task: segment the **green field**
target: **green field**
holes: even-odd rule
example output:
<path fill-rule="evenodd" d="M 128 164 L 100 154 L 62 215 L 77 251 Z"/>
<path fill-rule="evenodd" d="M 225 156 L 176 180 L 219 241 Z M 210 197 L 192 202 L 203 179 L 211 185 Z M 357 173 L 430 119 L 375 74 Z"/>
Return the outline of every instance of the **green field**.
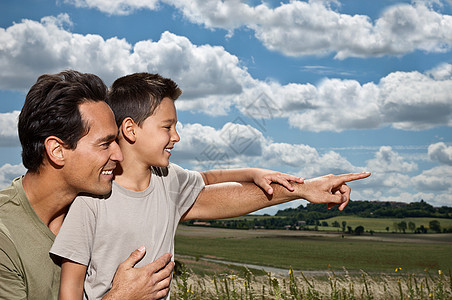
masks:
<path fill-rule="evenodd" d="M 395 269 L 399 267 L 408 272 L 422 272 L 426 269 L 437 270 L 447 270 L 452 268 L 452 234 L 378 234 L 361 236 L 345 235 L 341 233 L 327 233 L 307 231 L 265 230 L 237 230 L 180 226 L 176 235 L 176 260 L 178 254 L 199 257 L 214 258 L 220 260 L 286 268 L 292 268 L 296 270 L 326 270 L 330 267 L 334 270 L 341 270 L 345 268 L 350 271 L 356 271 L 393 273 Z M 348 217 L 347 224 L 352 221 Z"/>
<path fill-rule="evenodd" d="M 318 230 L 325 230 L 342 231 L 342 228 L 332 227 L 333 222 L 336 221 L 341 225 L 344 220 L 347 226 L 351 226 L 353 229 L 361 225 L 367 231 L 373 230 L 375 232 L 387 232 L 386 227 L 389 227 L 389 232 L 396 231 L 398 230 L 394 227 L 394 223 L 399 223 L 403 221 L 407 223 L 412 222 L 416 225 L 416 228 L 422 225 L 426 228 L 429 228 L 429 221 L 436 220 L 440 222 L 441 228 L 452 228 L 452 219 L 432 218 L 402 218 L 404 219 L 396 218 L 365 218 L 350 216 L 339 216 L 319 221 L 325 221 L 330 225 L 326 227 L 324 226 L 318 226 Z M 406 232 L 409 232 L 408 228 Z"/>

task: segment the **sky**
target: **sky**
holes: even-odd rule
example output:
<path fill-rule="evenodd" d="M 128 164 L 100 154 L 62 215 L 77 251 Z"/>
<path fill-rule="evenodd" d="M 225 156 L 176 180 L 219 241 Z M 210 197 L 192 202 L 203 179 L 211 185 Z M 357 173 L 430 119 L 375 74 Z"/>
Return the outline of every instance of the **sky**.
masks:
<path fill-rule="evenodd" d="M 159 73 L 176 81 L 184 92 L 176 102 L 179 122 L 177 126 L 181 139 L 172 152 L 171 161 L 186 168 L 199 171 L 217 168 L 261 167 L 309 178 L 330 174 L 371 171 L 372 177 L 351 183 L 351 200 L 366 200 L 415 202 L 423 200 L 434 206 L 452 206 L 452 0 L 408 1 L 384 0 L 240 1 L 194 0 L 1 0 L 0 8 L 0 188 L 26 172 L 21 163 L 21 149 L 17 133 L 17 118 L 27 92 L 39 75 L 71 69 L 99 75 L 109 87 L 116 78 L 135 72 Z M 306 204 L 303 199 L 258 211 L 274 215 L 277 210 Z"/>

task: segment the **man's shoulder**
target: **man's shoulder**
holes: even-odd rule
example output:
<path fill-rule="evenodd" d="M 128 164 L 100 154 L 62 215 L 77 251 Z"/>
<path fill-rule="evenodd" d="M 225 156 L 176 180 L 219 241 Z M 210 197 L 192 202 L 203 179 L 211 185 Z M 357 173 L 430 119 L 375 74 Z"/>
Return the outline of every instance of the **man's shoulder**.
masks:
<path fill-rule="evenodd" d="M 19 202 L 18 195 L 19 195 L 19 191 L 17 187 L 17 185 L 21 179 L 20 177 L 15 179 L 14 179 L 12 183 L 8 186 L 1 190 L 0 191 L 0 208 L 4 205 L 11 202 L 17 204 L 18 206 Z"/>

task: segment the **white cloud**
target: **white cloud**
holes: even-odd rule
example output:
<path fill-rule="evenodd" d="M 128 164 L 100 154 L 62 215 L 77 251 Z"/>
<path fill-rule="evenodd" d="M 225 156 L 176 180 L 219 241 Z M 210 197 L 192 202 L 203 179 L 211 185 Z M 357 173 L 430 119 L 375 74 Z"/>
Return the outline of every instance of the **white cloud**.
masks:
<path fill-rule="evenodd" d="M 349 15 L 338 12 L 335 7 L 341 8 L 339 1 L 292 1 L 273 8 L 264 3 L 252 7 L 245 1 L 234 0 L 230 1 L 210 0 L 168 0 L 154 1 L 124 0 L 120 1 L 82 0 L 65 0 L 79 7 L 96 8 L 108 14 L 127 14 L 139 9 L 156 9 L 159 2 L 171 5 L 178 9 L 186 19 L 193 23 L 203 25 L 208 28 L 222 28 L 228 30 L 230 35 L 234 30 L 243 26 L 254 30 L 256 37 L 269 49 L 293 56 L 328 54 L 334 52 L 339 59 L 350 57 L 364 57 L 405 54 L 418 50 L 441 52 L 450 50 L 452 43 L 452 16 L 435 11 L 430 3 L 423 1 L 416 1 L 412 5 L 398 4 L 388 7 L 375 22 L 365 15 Z"/>
<path fill-rule="evenodd" d="M 451 180 L 452 176 L 452 166 L 441 165 L 428 170 L 425 170 L 420 174 L 412 178 L 413 184 L 416 190 L 423 191 L 427 191 L 446 192 L 444 191 L 452 192 Z"/>
<path fill-rule="evenodd" d="M 332 131 L 341 131 L 349 129 L 360 129 L 377 128 L 390 125 L 397 129 L 410 130 L 420 130 L 432 128 L 438 126 L 452 126 L 452 78 L 446 75 L 451 64 L 443 64 L 441 67 L 423 74 L 415 71 L 411 72 L 394 72 L 381 79 L 378 84 L 368 83 L 362 85 L 354 80 L 326 79 L 316 87 L 309 85 L 293 85 L 292 89 L 298 90 L 300 108 L 292 104 L 296 97 L 291 97 L 286 91 L 289 86 L 281 86 L 274 88 L 272 96 L 281 101 L 280 105 L 285 108 L 292 107 L 288 116 L 291 125 L 302 130 L 319 131 L 327 130 Z M 435 72 L 436 79 L 432 77 Z"/>
<path fill-rule="evenodd" d="M 392 124 L 395 128 L 408 130 L 425 129 L 431 128 L 440 124 L 450 126 L 452 123 L 451 119 L 452 113 L 452 80 L 448 78 L 444 80 L 435 80 L 428 75 L 417 72 L 396 72 L 390 74 L 381 80 L 379 85 L 380 89 L 380 95 L 379 102 L 380 112 L 384 117 L 384 121 L 388 124 Z"/>
<path fill-rule="evenodd" d="M 438 161 L 444 164 L 451 165 L 452 167 L 452 148 L 451 146 L 447 147 L 445 143 L 441 142 L 439 143 L 433 144 L 429 146 L 428 151 L 429 158 L 432 160 Z"/>
<path fill-rule="evenodd" d="M 20 145 L 18 137 L 17 128 L 17 123 L 18 119 L 19 111 L 15 111 L 7 113 L 0 113 L 0 146 L 16 146 Z"/>
<path fill-rule="evenodd" d="M 129 70 L 123 60 L 128 60 L 131 46 L 126 41 L 115 38 L 104 40 L 100 35 L 83 35 L 71 33 L 63 28 L 65 24 L 71 24 L 67 14 L 62 14 L 57 17 L 47 17 L 38 22 L 24 19 L 21 23 L 17 23 L 6 29 L 0 29 L 0 88 L 7 89 L 28 89 L 43 72 L 55 73 L 67 68 L 75 68 L 80 71 L 95 73 L 104 79 L 113 79 L 115 74 L 124 74 Z"/>
<path fill-rule="evenodd" d="M 0 189 L 2 189 L 10 185 L 13 179 L 22 175 L 26 172 L 26 170 L 23 166 L 22 164 L 16 165 L 6 164 L 0 167 Z"/>
<path fill-rule="evenodd" d="M 290 173 L 306 178 L 316 177 L 330 173 L 340 174 L 338 173 L 360 172 L 365 169 L 354 166 L 338 153 L 331 151 L 320 155 L 316 149 L 307 145 L 282 143 L 275 143 L 263 136 L 261 132 L 249 125 L 229 122 L 225 124 L 221 129 L 217 129 L 199 124 L 179 124 L 178 130 L 182 140 L 175 147 L 173 159 L 176 163 L 190 163 L 195 169 L 202 170 L 217 168 L 256 167 L 271 169 L 278 169 L 283 172 Z"/>
<path fill-rule="evenodd" d="M 134 11 L 140 9 L 146 9 L 153 10 L 158 8 L 159 0 L 62 0 L 66 3 L 71 4 L 77 7 L 95 8 L 99 10 L 108 14 L 115 15 L 125 15 L 129 14 Z"/>
<path fill-rule="evenodd" d="M 266 140 L 260 131 L 244 123 L 236 123 L 228 122 L 220 129 L 216 129 L 212 127 L 199 124 L 178 124 L 178 130 L 181 137 L 181 141 L 175 145 L 173 160 L 180 163 L 189 163 L 197 170 L 205 170 L 219 168 L 233 168 L 244 167 L 252 165 L 252 160 L 260 158 L 262 154 L 262 148 L 266 144 Z"/>
<path fill-rule="evenodd" d="M 0 89 L 28 89 L 41 73 L 55 73 L 68 68 L 73 68 L 83 72 L 96 73 L 109 85 L 118 77 L 135 72 L 159 72 L 177 81 L 184 91 L 184 95 L 178 103 L 179 109 L 204 110 L 213 114 L 225 114 L 229 108 L 233 97 L 241 92 L 244 85 L 251 80 L 250 75 L 239 64 L 238 58 L 230 54 L 221 47 L 207 45 L 195 46 L 187 38 L 164 32 L 159 41 L 140 41 L 133 46 L 123 39 L 113 38 L 105 40 L 99 35 L 83 35 L 72 33 L 64 29 L 63 25 L 71 22 L 65 14 L 54 17 L 43 18 L 40 22 L 25 20 L 6 29 L 0 29 Z"/>
<path fill-rule="evenodd" d="M 448 80 L 452 79 L 452 64 L 443 63 L 426 73 L 430 76 L 434 79 L 437 80 Z"/>
<path fill-rule="evenodd" d="M 413 171 L 417 169 L 417 164 L 413 163 L 406 162 L 397 152 L 394 152 L 390 146 L 382 146 L 376 154 L 375 158 L 368 161 L 368 166 L 373 172 L 384 173 L 400 173 L 398 172 L 404 173 Z"/>
<path fill-rule="evenodd" d="M 381 79 L 378 85 L 372 82 L 361 84 L 357 80 L 325 79 L 317 85 L 292 83 L 285 85 L 272 81 L 255 80 L 242 65 L 237 57 L 229 53 L 222 47 L 206 45 L 195 45 L 187 38 L 164 31 L 159 41 L 145 40 L 132 45 L 123 39 L 111 38 L 105 41 L 100 35 L 83 35 L 72 33 L 64 29 L 64 24 L 71 24 L 67 14 L 56 17 L 47 17 L 40 22 L 25 20 L 4 30 L 0 28 L 0 89 L 27 89 L 42 72 L 57 72 L 67 68 L 74 68 L 83 72 L 91 72 L 97 74 L 109 84 L 117 77 L 134 72 L 159 72 L 175 80 L 185 92 L 176 103 L 179 110 L 189 110 L 214 115 L 225 115 L 234 105 L 244 114 L 261 120 L 279 117 L 288 118 L 290 125 L 302 130 L 315 131 L 341 131 L 351 129 L 378 128 L 389 125 L 399 129 L 415 130 L 452 125 L 452 87 L 451 64 L 444 64 L 424 74 L 417 72 L 394 72 Z"/>

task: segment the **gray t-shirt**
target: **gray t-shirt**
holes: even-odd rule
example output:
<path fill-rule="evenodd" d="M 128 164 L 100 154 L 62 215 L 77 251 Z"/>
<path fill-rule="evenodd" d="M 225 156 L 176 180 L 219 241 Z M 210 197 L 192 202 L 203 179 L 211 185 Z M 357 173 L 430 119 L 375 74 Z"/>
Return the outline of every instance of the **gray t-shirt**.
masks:
<path fill-rule="evenodd" d="M 171 163 L 168 168 L 154 168 L 149 187 L 145 191 L 137 192 L 127 190 L 114 181 L 111 195 L 100 198 L 85 196 L 77 197 L 70 209 L 50 251 L 51 253 L 88 266 L 85 281 L 85 299 L 101 299 L 111 287 L 111 283 L 118 265 L 128 258 L 131 253 L 142 245 L 146 246 L 146 255 L 135 267 L 140 267 L 152 262 L 165 253 L 174 253 L 174 235 L 181 217 L 193 204 L 204 185 L 202 177 L 198 172 L 185 170 Z"/>

